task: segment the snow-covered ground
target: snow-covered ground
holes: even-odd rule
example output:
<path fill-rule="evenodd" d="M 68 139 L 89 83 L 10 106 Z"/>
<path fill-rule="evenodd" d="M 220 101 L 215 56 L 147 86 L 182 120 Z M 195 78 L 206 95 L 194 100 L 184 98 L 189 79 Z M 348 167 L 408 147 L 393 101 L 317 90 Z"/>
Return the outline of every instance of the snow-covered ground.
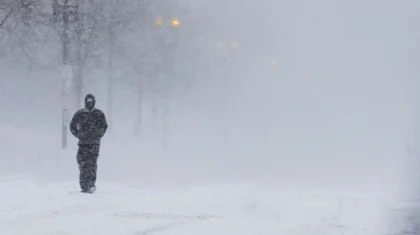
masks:
<path fill-rule="evenodd" d="M 185 187 L 160 189 L 154 188 L 142 188 L 102 181 L 98 182 L 99 191 L 93 195 L 80 194 L 76 181 L 49 183 L 44 183 L 23 179 L 0 178 L 0 234 L 9 235 L 98 234 L 102 235 L 127 234 L 160 234 L 164 235 L 199 234 L 240 234 L 244 235 L 263 234 L 353 234 L 367 235 L 390 234 L 415 234 L 409 232 L 415 224 L 410 224 L 410 210 L 417 206 L 412 202 L 386 195 L 357 192 L 345 192 L 302 190 L 284 190 L 255 184 L 211 185 L 195 187 Z"/>
<path fill-rule="evenodd" d="M 111 148 L 104 144 L 99 163 L 98 182 L 98 190 L 95 194 L 87 195 L 79 192 L 77 167 L 74 154 L 76 150 L 73 141 L 68 151 L 64 152 L 58 149 L 59 144 L 48 140 L 47 136 L 31 134 L 9 126 L 1 126 L 1 130 L 10 134 L 0 138 L 0 151 L 9 157 L 2 157 L 0 165 L 0 235 L 78 235 L 82 234 L 97 235 L 135 235 L 158 234 L 164 235 L 221 234 L 231 235 L 328 234 L 370 235 L 391 234 L 414 234 L 415 211 L 420 205 L 406 194 L 374 187 L 362 187 L 358 188 L 344 182 L 342 186 L 323 187 L 316 185 L 309 187 L 297 184 L 295 179 L 285 177 L 281 180 L 268 181 L 258 177 L 242 178 L 235 178 L 221 170 L 218 179 L 216 174 L 205 174 L 198 169 L 181 167 L 182 163 L 176 164 L 168 158 L 150 157 L 142 156 L 130 149 L 115 145 Z"/>

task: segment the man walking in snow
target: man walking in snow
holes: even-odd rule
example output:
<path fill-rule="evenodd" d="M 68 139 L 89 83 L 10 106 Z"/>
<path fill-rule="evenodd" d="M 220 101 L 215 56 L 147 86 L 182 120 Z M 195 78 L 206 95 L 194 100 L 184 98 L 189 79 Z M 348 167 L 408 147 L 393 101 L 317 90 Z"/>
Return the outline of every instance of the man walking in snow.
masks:
<path fill-rule="evenodd" d="M 81 188 L 83 193 L 93 193 L 96 189 L 95 182 L 96 184 L 97 162 L 99 155 L 100 145 L 101 139 L 105 134 L 108 127 L 104 113 L 100 110 L 95 108 L 95 98 L 91 93 L 85 96 L 85 107 L 74 114 L 70 124 L 70 131 L 75 137 L 79 139 L 78 145 L 77 160 L 79 166 L 80 174 L 79 179 Z"/>

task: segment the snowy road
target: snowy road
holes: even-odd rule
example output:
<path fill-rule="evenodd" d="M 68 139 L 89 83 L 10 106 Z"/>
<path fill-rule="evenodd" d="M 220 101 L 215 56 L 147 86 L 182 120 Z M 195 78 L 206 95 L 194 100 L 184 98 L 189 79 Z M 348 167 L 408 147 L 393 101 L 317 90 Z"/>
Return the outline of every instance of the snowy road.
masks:
<path fill-rule="evenodd" d="M 99 191 L 92 195 L 79 194 L 77 182 L 47 183 L 38 183 L 34 181 L 0 179 L 0 235 L 78 235 L 82 234 L 119 235 L 140 235 L 155 234 L 159 235 L 212 234 L 240 234 L 244 235 L 259 234 L 269 235 L 288 234 L 349 234 L 353 235 L 406 234 L 410 234 L 408 226 L 410 211 L 415 206 L 412 202 L 394 198 L 390 196 L 365 193 L 351 193 L 327 191 L 304 191 L 271 189 L 267 187 L 248 184 L 232 186 L 228 185 L 160 189 L 130 188 L 122 184 L 98 182 Z"/>

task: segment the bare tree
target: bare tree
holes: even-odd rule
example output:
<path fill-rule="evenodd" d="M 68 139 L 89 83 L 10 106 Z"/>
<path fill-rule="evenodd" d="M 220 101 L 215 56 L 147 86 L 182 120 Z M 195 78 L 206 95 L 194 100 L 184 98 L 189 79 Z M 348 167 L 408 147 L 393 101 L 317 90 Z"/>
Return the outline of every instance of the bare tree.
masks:
<path fill-rule="evenodd" d="M 12 18 L 16 19 L 20 19 L 21 23 L 27 24 L 28 25 L 32 19 L 34 15 L 33 14 L 32 15 L 34 6 L 40 2 L 37 0 L 4 0 L 0 1 L 0 28 L 4 28 L 11 20 L 12 22 Z"/>
<path fill-rule="evenodd" d="M 147 16 L 147 9 L 150 3 L 150 0 L 134 1 L 124 1 L 124 2 L 113 0 L 109 0 L 106 5 L 105 23 L 107 43 L 108 46 L 107 51 L 108 92 L 108 112 L 110 131 L 112 131 L 113 121 L 113 106 L 114 100 L 113 96 L 116 79 L 115 74 L 115 69 L 120 66 L 114 62 L 119 61 L 126 55 L 122 51 L 130 50 L 133 48 L 125 48 L 125 44 L 121 35 L 125 35 L 136 32 L 135 28 L 143 29 Z M 144 34 L 141 29 L 140 36 L 140 43 L 144 43 Z M 133 22 L 138 22 L 138 24 L 133 24 Z"/>
<path fill-rule="evenodd" d="M 30 59 L 30 64 L 34 64 L 38 70 L 48 69 L 58 72 L 63 65 L 68 64 L 67 69 L 68 74 L 66 95 L 69 99 L 69 111 L 80 108 L 84 90 L 88 84 L 98 78 L 90 77 L 90 72 L 94 69 L 107 73 L 108 92 L 108 115 L 111 129 L 113 125 L 113 116 L 114 90 L 117 85 L 126 84 L 137 89 L 137 110 L 135 126 L 136 133 L 141 133 L 144 95 L 151 95 L 153 112 L 156 116 L 152 120 L 158 120 L 157 116 L 169 111 L 162 112 L 162 103 L 157 103 L 157 98 L 165 97 L 167 105 L 170 99 L 169 93 L 173 92 L 175 72 L 174 68 L 177 61 L 177 52 L 179 45 L 178 37 L 181 32 L 179 21 L 175 22 L 180 15 L 176 4 L 171 1 L 131 0 L 124 1 L 112 0 L 107 1 L 95 0 L 0 0 L 0 50 L 0 58 L 2 53 L 9 53 L 1 59 L 10 59 L 10 51 L 14 50 L 24 54 L 16 57 Z M 63 6 L 61 11 L 57 11 L 57 5 Z M 64 14 L 68 8 L 73 10 Z"/>
<path fill-rule="evenodd" d="M 45 32 L 45 27 L 48 23 L 48 19 L 45 14 L 44 3 L 42 0 L 2 0 L 0 3 L 0 56 L 7 54 L 10 52 L 18 52 L 22 53 L 32 62 L 36 62 L 36 56 L 33 47 L 42 42 L 41 34 Z"/>

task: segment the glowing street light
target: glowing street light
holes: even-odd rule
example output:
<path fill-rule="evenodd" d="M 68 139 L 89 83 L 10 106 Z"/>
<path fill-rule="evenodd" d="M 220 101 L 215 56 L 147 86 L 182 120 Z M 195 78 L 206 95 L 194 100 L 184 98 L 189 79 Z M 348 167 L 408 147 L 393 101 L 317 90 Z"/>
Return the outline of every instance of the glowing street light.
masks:
<path fill-rule="evenodd" d="M 162 26 L 164 25 L 164 21 L 160 19 L 157 19 L 159 20 L 155 20 L 157 21 L 155 22 L 157 26 L 161 27 Z"/>
<path fill-rule="evenodd" d="M 180 26 L 181 23 L 180 23 L 179 19 L 174 19 L 171 21 L 171 25 L 174 27 L 176 27 Z"/>
<path fill-rule="evenodd" d="M 236 41 L 232 41 L 230 44 L 230 47 L 233 49 L 237 49 L 238 47 L 238 45 Z"/>
<path fill-rule="evenodd" d="M 175 18 L 170 21 L 170 25 L 173 27 L 179 27 L 181 24 L 180 20 L 177 18 Z M 165 22 L 165 21 L 161 19 L 157 19 L 155 22 L 156 26 L 161 27 L 162 27 L 169 24 L 169 22 Z"/>

